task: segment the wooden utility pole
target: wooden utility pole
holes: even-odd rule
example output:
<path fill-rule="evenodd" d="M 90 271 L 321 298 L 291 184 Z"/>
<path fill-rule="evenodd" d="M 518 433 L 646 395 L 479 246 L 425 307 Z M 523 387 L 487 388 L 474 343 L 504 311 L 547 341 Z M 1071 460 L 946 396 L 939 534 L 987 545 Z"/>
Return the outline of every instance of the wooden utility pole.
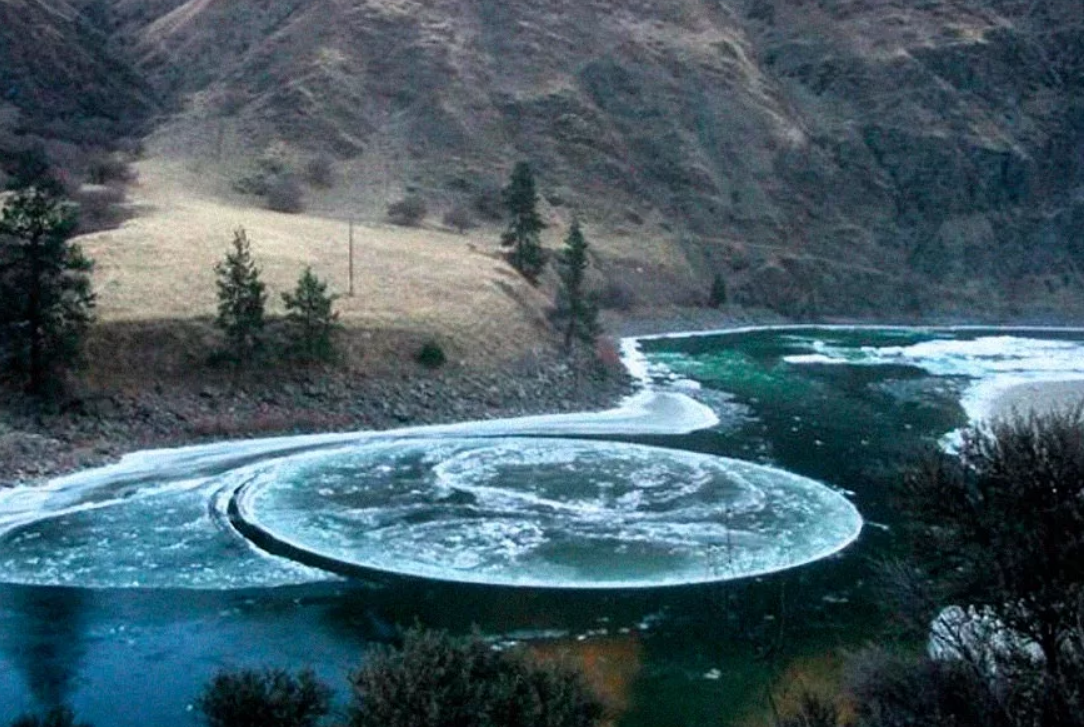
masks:
<path fill-rule="evenodd" d="M 348 287 L 348 297 L 354 297 L 354 226 L 352 216 L 349 220 L 348 264 L 348 274 L 349 278 Z"/>

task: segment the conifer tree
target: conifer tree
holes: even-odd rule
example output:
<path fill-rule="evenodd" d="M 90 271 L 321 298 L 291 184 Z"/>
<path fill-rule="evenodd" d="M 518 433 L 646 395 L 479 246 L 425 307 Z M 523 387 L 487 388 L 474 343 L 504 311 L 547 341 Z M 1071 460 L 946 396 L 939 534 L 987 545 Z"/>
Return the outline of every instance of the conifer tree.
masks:
<path fill-rule="evenodd" d="M 233 248 L 222 261 L 215 265 L 218 293 L 218 315 L 215 324 L 225 333 L 227 354 L 238 364 L 258 353 L 263 347 L 263 337 L 265 322 L 266 289 L 251 255 L 250 244 L 243 227 L 234 232 Z"/>
<path fill-rule="evenodd" d="M 534 177 L 528 162 L 520 162 L 515 165 L 509 186 L 503 192 L 504 204 L 510 215 L 509 227 L 502 236 L 501 245 L 511 249 L 508 258 L 513 267 L 531 282 L 535 282 L 545 266 L 546 258 L 538 236 L 545 227 L 536 209 L 538 200 Z"/>
<path fill-rule="evenodd" d="M 72 208 L 49 191 L 31 187 L 20 191 L 7 201 L 0 216 L 0 352 L 4 369 L 24 382 L 28 391 L 37 395 L 48 394 L 61 370 L 77 361 L 83 339 L 91 320 L 95 300 L 89 275 L 93 265 L 77 245 L 69 242 L 78 222 Z"/>
<path fill-rule="evenodd" d="M 334 302 L 339 296 L 328 294 L 326 281 L 322 281 L 315 275 L 310 267 L 306 267 L 292 293 L 283 293 L 282 297 L 287 311 L 286 320 L 289 333 L 291 351 L 303 361 L 328 361 L 334 356 L 333 333 L 338 327 L 338 313 L 333 310 Z"/>
<path fill-rule="evenodd" d="M 728 293 L 725 279 L 721 273 L 716 273 L 712 282 L 709 294 L 708 302 L 710 306 L 716 308 L 720 307 L 728 302 Z"/>
<path fill-rule="evenodd" d="M 561 286 L 559 294 L 566 319 L 564 323 L 564 343 L 566 350 L 571 350 L 574 340 L 578 339 L 585 342 L 592 342 L 600 332 L 597 304 L 584 290 L 586 272 L 589 265 L 588 252 L 589 246 L 577 218 L 572 224 L 559 257 Z"/>

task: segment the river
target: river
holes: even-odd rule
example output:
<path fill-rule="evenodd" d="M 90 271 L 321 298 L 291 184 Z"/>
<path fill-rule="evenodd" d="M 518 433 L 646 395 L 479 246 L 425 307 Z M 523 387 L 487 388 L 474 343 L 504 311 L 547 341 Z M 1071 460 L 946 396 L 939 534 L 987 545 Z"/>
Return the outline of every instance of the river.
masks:
<path fill-rule="evenodd" d="M 876 637 L 882 621 L 869 563 L 892 548 L 891 486 L 923 447 L 952 445 L 952 431 L 981 416 L 999 390 L 1022 382 L 1084 378 L 1084 332 L 1072 330 L 789 327 L 642 339 L 626 345 L 626 360 L 647 388 L 615 412 L 367 433 L 266 440 L 133 455 L 119 465 L 0 495 L 0 721 L 6 723 L 25 710 L 64 702 L 98 727 L 153 724 L 197 724 L 190 703 L 217 669 L 249 666 L 313 667 L 345 697 L 346 678 L 372 643 L 389 641 L 399 625 L 419 624 L 465 633 L 476 627 L 489 638 L 575 659 L 621 711 L 624 725 L 757 724 L 769 686 L 833 679 L 841 652 Z M 272 534 L 268 542 L 245 540 L 245 522 Z"/>

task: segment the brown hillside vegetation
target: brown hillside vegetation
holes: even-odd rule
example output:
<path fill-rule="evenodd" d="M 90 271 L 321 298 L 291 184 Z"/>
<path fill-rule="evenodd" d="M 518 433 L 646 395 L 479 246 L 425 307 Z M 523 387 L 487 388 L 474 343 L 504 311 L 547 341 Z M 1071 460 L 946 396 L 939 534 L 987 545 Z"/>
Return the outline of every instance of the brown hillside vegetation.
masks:
<path fill-rule="evenodd" d="M 499 185 L 516 158 L 532 160 L 554 207 L 579 206 L 629 244 L 605 250 L 616 271 L 635 268 L 640 253 L 633 239 L 669 246 L 682 264 L 668 271 L 690 288 L 706 290 L 716 270 L 730 278 L 736 299 L 767 304 L 792 314 L 952 309 L 1001 292 L 1002 312 L 1064 308 L 1080 300 L 1084 113 L 1084 10 L 1076 0 L 1027 3 L 1008 0 L 940 0 L 918 4 L 896 0 L 707 0 L 510 2 L 493 0 L 268 0 L 252 3 L 206 0 L 139 3 L 117 0 L 118 20 L 135 41 L 141 65 L 159 89 L 182 104 L 157 137 L 156 154 L 207 160 L 236 175 L 252 157 L 277 142 L 302 159 L 319 152 L 333 154 L 343 171 L 341 188 L 314 198 L 314 203 L 342 213 L 349 205 L 375 215 L 407 189 L 447 207 Z"/>
<path fill-rule="evenodd" d="M 214 265 L 226 255 L 234 228 L 243 227 L 252 243 L 253 256 L 269 289 L 268 309 L 272 313 L 282 313 L 281 292 L 292 291 L 302 270 L 310 265 L 318 276 L 329 281 L 330 292 L 343 296 L 335 305 L 348 329 L 397 330 L 408 343 L 439 338 L 452 346 L 451 354 L 477 364 L 500 363 L 502 357 L 519 356 L 549 334 L 540 312 L 547 303 L 543 293 L 519 278 L 488 246 L 448 231 L 359 225 L 355 227 L 355 295 L 349 298 L 348 225 L 346 220 L 287 214 L 229 204 L 192 194 L 185 188 L 198 182 L 182 166 L 148 161 L 140 165 L 140 180 L 133 190 L 134 203 L 144 211 L 118 228 L 81 238 L 82 245 L 96 261 L 95 279 L 100 317 L 110 323 L 211 319 L 217 310 Z M 391 365 L 400 366 L 414 353 L 407 347 Z"/>
<path fill-rule="evenodd" d="M 152 108 L 151 93 L 114 43 L 104 7 L 96 13 L 91 3 L 67 2 L 62 0 L 1 0 L 0 5 L 0 108 L 9 103 L 21 110 L 27 129 L 40 136 L 70 138 L 97 143 L 132 131 Z"/>
<path fill-rule="evenodd" d="M 203 191 L 234 204 L 258 204 L 234 190 L 268 154 L 295 171 L 330 158 L 335 184 L 303 188 L 305 206 L 313 214 L 381 220 L 389 203 L 417 194 L 435 219 L 454 208 L 492 200 L 515 160 L 530 159 L 538 173 L 550 220 L 565 223 L 577 209 L 596 227 L 600 268 L 614 285 L 635 293 L 636 302 L 686 304 L 703 299 L 717 273 L 725 277 L 732 302 L 766 305 L 791 316 L 847 314 L 1074 315 L 1084 299 L 1084 6 L 1077 0 L 933 0 L 921 3 L 899 0 L 546 0 L 253 0 L 2 0 L 8 47 L 18 49 L 0 77 L 96 105 L 133 95 L 146 82 L 169 113 L 158 117 L 147 154 L 198 170 Z M 132 74 L 92 63 L 102 33 L 74 34 L 73 27 L 107 28 L 107 56 Z M 63 58 L 69 83 L 50 81 Z M 41 56 L 48 61 L 37 71 L 27 64 Z"/>

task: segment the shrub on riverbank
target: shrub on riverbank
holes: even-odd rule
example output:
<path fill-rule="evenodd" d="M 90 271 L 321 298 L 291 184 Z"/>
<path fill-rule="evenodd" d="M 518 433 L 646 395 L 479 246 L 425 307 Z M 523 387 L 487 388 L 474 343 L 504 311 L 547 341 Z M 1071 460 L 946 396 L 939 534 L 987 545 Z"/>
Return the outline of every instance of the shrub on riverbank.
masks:
<path fill-rule="evenodd" d="M 348 716 L 347 727 L 441 727 L 448 724 L 460 727 L 591 727 L 600 724 L 606 710 L 579 672 L 561 665 L 541 663 L 522 652 L 496 650 L 479 638 L 457 639 L 444 633 L 415 629 L 406 633 L 401 648 L 377 650 L 352 678 L 355 699 Z"/>
<path fill-rule="evenodd" d="M 40 716 L 27 714 L 18 718 L 11 723 L 11 727 L 91 727 L 89 724 L 77 721 L 74 712 L 68 707 L 56 707 Z"/>
<path fill-rule="evenodd" d="M 936 452 L 906 478 L 898 502 L 907 524 L 902 530 L 908 558 L 884 567 L 896 621 L 911 627 L 908 646 L 928 641 L 928 654 L 898 654 L 870 649 L 850 659 L 842 702 L 853 715 L 840 724 L 871 727 L 1084 727 L 1084 517 L 1084 408 L 1045 415 L 1020 416 L 966 431 L 957 455 Z M 815 711 L 803 708 L 788 725 L 817 725 Z"/>
<path fill-rule="evenodd" d="M 346 712 L 346 727 L 553 727 L 595 727 L 600 724 L 606 709 L 579 671 L 563 665 L 541 662 L 520 651 L 499 651 L 478 637 L 456 638 L 442 632 L 413 629 L 405 633 L 401 647 L 377 647 L 351 679 L 354 699 Z M 307 670 L 292 675 L 282 670 L 248 670 L 218 673 L 194 703 L 207 727 L 316 727 L 330 712 L 331 690 Z M 69 723 L 47 723 L 41 727 L 80 727 Z M 37 721 L 18 727 L 39 727 Z"/>
<path fill-rule="evenodd" d="M 217 674 L 196 701 L 195 705 L 207 727 L 313 727 L 330 712 L 331 690 L 316 678 L 312 670 L 303 670 L 295 676 L 281 669 L 245 670 Z"/>

